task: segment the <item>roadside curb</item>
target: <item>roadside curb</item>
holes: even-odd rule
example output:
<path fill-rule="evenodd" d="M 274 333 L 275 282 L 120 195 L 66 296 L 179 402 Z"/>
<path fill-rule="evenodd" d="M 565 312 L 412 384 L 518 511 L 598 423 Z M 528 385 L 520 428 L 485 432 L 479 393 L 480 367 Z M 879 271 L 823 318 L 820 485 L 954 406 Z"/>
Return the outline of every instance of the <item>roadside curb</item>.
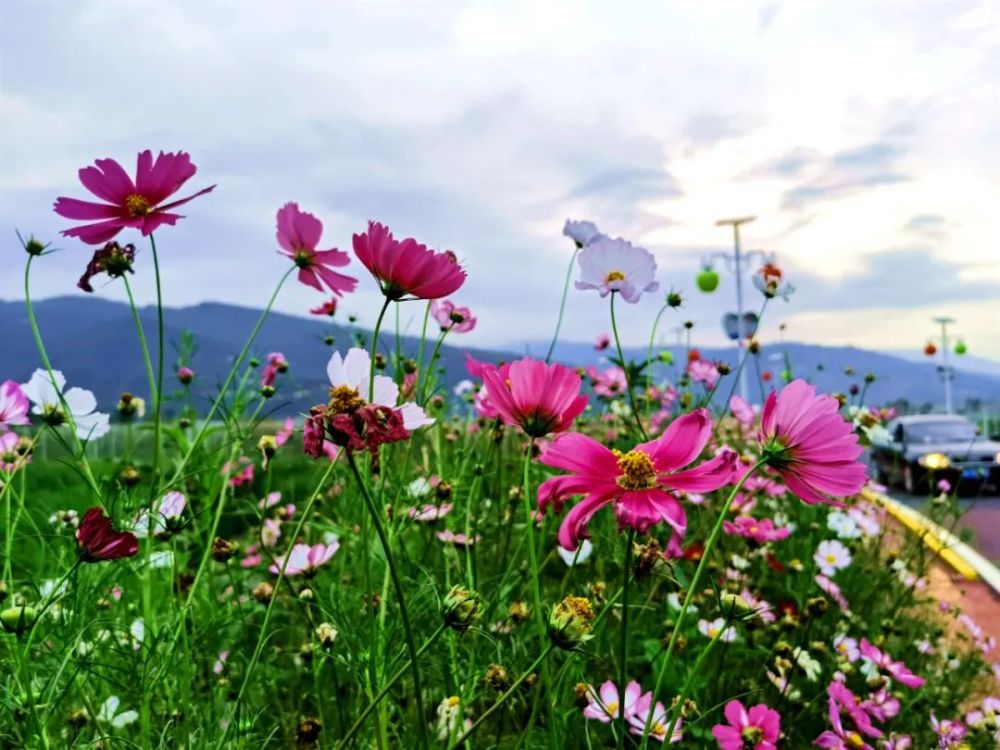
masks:
<path fill-rule="evenodd" d="M 992 563 L 952 533 L 927 518 L 917 511 L 883 494 L 866 488 L 860 494 L 867 500 L 885 508 L 889 514 L 906 527 L 921 537 L 925 544 L 960 575 L 967 580 L 972 581 L 980 579 L 992 588 L 994 592 L 1000 594 L 1000 570 Z"/>

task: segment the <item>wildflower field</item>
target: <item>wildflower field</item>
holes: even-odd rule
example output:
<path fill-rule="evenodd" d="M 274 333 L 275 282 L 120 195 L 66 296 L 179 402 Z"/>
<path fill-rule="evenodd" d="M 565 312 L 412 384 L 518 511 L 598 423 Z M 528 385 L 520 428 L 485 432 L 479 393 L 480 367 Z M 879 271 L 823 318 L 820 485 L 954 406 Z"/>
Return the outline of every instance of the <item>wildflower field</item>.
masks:
<path fill-rule="evenodd" d="M 175 222 L 195 221 L 208 187 L 185 192 L 197 169 L 187 154 L 141 152 L 134 171 L 109 158 L 78 172 L 88 198 L 58 197 L 54 209 L 67 225 L 58 244 L 23 234 L 28 323 L 37 343 L 37 369 L 29 381 L 0 384 L 0 501 L 3 578 L 0 584 L 0 748 L 646 748 L 662 745 L 729 750 L 1000 747 L 1000 713 L 989 638 L 965 613 L 928 595 L 927 574 L 937 559 L 861 493 L 869 481 L 862 453 L 871 433 L 890 415 L 844 378 L 845 395 L 820 393 L 788 363 L 757 406 L 736 394 L 754 339 L 747 337 L 736 369 L 704 358 L 690 345 L 682 362 L 656 349 L 656 329 L 680 308 L 685 292 L 660 289 L 654 255 L 587 222 L 567 222 L 564 233 L 575 249 L 564 289 L 607 308 L 609 335 L 594 332 L 608 366 L 584 371 L 545 357 L 490 363 L 467 356 L 464 373 L 443 373 L 438 353 L 476 325 L 475 311 L 457 304 L 466 275 L 476 271 L 460 249 L 438 251 L 372 220 L 350 239 L 324 235 L 321 220 L 292 201 L 277 208 L 275 246 L 289 262 L 257 326 L 233 346 L 232 370 L 219 383 L 202 377 L 193 349 L 175 349 L 159 329 L 116 332 L 139 339 L 148 377 L 115 403 L 98 403 L 85 383 L 67 383 L 32 314 L 31 283 L 57 245 L 92 257 L 77 285 L 131 284 L 136 277 L 159 280 Z M 328 398 L 298 417 L 271 416 L 295 362 L 255 347 L 255 338 L 277 297 L 294 283 L 315 289 L 315 314 L 332 316 L 358 285 L 377 285 L 383 299 L 374 330 L 330 348 Z M 647 294 L 661 298 L 644 361 L 623 357 L 615 313 Z M 762 313 L 795 290 L 770 262 L 754 275 L 753 304 Z M 393 323 L 398 306 L 416 307 L 424 323 L 419 352 L 403 353 Z M 940 485 L 930 514 L 944 526 L 957 518 L 956 498 Z M 538 310 L 538 325 L 559 335 L 559 323 Z"/>

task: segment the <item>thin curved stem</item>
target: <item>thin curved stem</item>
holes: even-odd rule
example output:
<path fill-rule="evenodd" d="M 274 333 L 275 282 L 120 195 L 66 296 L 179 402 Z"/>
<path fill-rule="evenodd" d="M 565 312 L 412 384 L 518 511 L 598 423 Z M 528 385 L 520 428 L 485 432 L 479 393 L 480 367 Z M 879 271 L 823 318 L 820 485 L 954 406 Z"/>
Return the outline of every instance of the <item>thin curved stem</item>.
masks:
<path fill-rule="evenodd" d="M 696 677 L 700 676 L 702 666 L 707 657 L 729 626 L 728 620 L 725 625 L 714 635 L 710 642 L 700 653 L 682 688 L 677 701 L 671 713 L 671 718 L 664 736 L 666 738 L 672 738 L 675 727 L 683 709 L 684 704 L 688 697 Z"/>
<path fill-rule="evenodd" d="M 235 719 L 242 698 L 250 682 L 254 670 L 260 658 L 266 640 L 267 630 L 282 583 L 286 580 L 286 569 L 291 555 L 289 550 L 284 556 L 278 572 L 278 577 L 274 585 L 255 648 L 250 661 L 247 666 L 245 674 L 232 708 L 232 714 Z M 329 465 L 321 477 L 309 499 L 301 515 L 291 537 L 294 542 L 298 538 L 314 505 L 333 470 L 336 465 L 336 461 L 330 461 Z M 235 724 L 235 720 L 228 723 L 221 735 L 217 747 L 221 748 L 228 735 L 228 728 Z"/>
<path fill-rule="evenodd" d="M 348 463 L 358 485 L 384 553 L 398 600 L 413 677 L 421 745 L 425 749 L 429 746 L 426 725 L 426 715 L 424 707 L 418 656 L 405 599 L 405 595 L 392 552 L 390 543 L 369 490 L 361 474 L 351 451 L 344 449 Z"/>
<path fill-rule="evenodd" d="M 567 269 L 555 332 L 547 354 L 545 360 L 546 363 L 550 362 L 559 337 L 565 309 L 574 264 L 581 247 L 578 243 L 572 255 Z"/>
<path fill-rule="evenodd" d="M 142 324 L 129 281 L 127 276 L 123 274 L 122 278 L 126 291 L 135 326 L 146 371 L 151 401 L 155 402 L 157 391 L 157 386 L 156 375 L 154 371 L 146 337 L 145 336 Z"/>
<path fill-rule="evenodd" d="M 628 655 L 628 621 L 629 591 L 631 576 L 631 569 L 635 532 L 635 528 L 629 528 L 627 535 L 622 577 L 622 620 L 621 624 L 619 656 L 620 660 L 618 689 L 624 694 L 624 687 L 627 683 L 628 675 L 627 661 Z M 620 710 L 618 749 L 622 750 L 627 732 L 627 719 L 625 710 Z"/>
<path fill-rule="evenodd" d="M 154 399 L 154 439 L 152 469 L 154 480 L 153 488 L 159 488 L 159 468 L 161 449 L 162 415 L 162 388 L 164 376 L 165 356 L 165 332 L 162 298 L 161 276 L 154 234 L 149 235 L 153 261 L 156 295 L 157 317 L 157 365 L 155 391 L 152 395 Z"/>
<path fill-rule="evenodd" d="M 406 672 L 410 671 L 410 664 L 408 660 L 387 682 L 375 696 L 369 704 L 361 713 L 346 733 L 339 741 L 337 748 L 344 748 L 360 729 L 368 715 L 375 709 L 395 684 Z M 417 651 L 418 656 L 422 655 L 437 639 L 445 630 L 447 626 L 442 623 Z"/>
<path fill-rule="evenodd" d="M 493 705 L 478 718 L 469 729 L 464 732 L 450 747 L 451 750 L 460 746 L 467 741 L 476 730 L 494 713 L 501 707 L 520 686 L 548 656 L 555 647 L 550 641 L 542 652 L 528 668 Z"/>
<path fill-rule="evenodd" d="M 389 297 L 386 297 L 377 319 L 373 334 L 371 346 L 370 366 L 367 401 L 372 402 L 374 398 L 374 382 L 376 367 L 377 348 L 380 332 L 386 312 L 391 301 Z"/>
<path fill-rule="evenodd" d="M 626 390 L 629 402 L 639 433 L 644 440 L 648 439 L 641 417 L 636 407 L 633 390 L 633 384 L 630 379 L 627 364 L 625 360 L 620 340 L 616 321 L 615 310 L 615 300 L 617 293 L 616 291 L 611 291 L 610 312 L 612 328 L 619 360 L 626 379 Z"/>
<path fill-rule="evenodd" d="M 665 657 L 659 670 L 653 691 L 654 696 L 659 692 L 678 638 L 695 592 L 707 567 L 711 553 L 720 535 L 724 521 L 727 517 L 735 496 L 739 493 L 747 479 L 758 471 L 765 462 L 760 459 L 752 468 L 743 475 L 733 488 L 721 509 L 712 531 L 706 543 L 700 560 L 693 577 L 686 591 L 684 601 L 669 640 Z M 650 726 L 655 712 L 649 711 L 643 731 L 642 748 L 646 748 L 648 744 Z"/>
<path fill-rule="evenodd" d="M 652 354 L 657 330 L 662 316 L 669 306 L 665 303 L 658 312 L 654 320 L 650 335 L 647 354 L 646 373 L 646 385 L 648 391 L 652 384 L 652 375 L 651 371 L 652 363 Z"/>
<path fill-rule="evenodd" d="M 439 355 L 445 338 L 450 328 L 442 330 L 437 339 L 429 361 L 427 367 L 427 371 L 423 373 L 418 372 L 418 378 L 423 374 L 422 385 L 417 402 L 421 407 L 425 404 L 427 397 L 427 390 L 429 387 L 430 374 Z"/>
<path fill-rule="evenodd" d="M 167 485 L 168 487 L 174 485 L 183 474 L 184 469 L 209 429 L 213 418 L 220 407 L 232 382 L 247 356 L 251 347 L 269 314 L 282 288 L 289 277 L 297 268 L 293 265 L 281 278 L 267 305 L 258 319 L 249 337 L 240 353 L 235 360 L 222 386 L 218 395 L 205 418 L 202 425 Z"/>

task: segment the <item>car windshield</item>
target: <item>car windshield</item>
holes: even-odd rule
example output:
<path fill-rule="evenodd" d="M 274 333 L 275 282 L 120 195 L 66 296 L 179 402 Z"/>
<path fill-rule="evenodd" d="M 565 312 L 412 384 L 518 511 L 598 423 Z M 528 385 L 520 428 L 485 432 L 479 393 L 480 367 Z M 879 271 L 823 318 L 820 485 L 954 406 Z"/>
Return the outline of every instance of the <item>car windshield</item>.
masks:
<path fill-rule="evenodd" d="M 922 443 L 970 441 L 976 437 L 975 427 L 971 423 L 960 421 L 949 420 L 947 421 L 929 422 L 910 425 L 906 427 L 906 436 L 908 441 Z"/>

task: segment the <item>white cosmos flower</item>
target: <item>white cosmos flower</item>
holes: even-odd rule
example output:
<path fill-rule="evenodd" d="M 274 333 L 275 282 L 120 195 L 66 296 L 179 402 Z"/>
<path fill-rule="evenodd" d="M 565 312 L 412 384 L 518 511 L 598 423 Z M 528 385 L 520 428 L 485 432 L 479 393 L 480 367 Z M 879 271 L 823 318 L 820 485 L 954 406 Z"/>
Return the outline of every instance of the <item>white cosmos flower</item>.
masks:
<path fill-rule="evenodd" d="M 98 712 L 97 721 L 108 724 L 115 728 L 121 728 L 135 722 L 138 718 L 138 713 L 133 710 L 118 712 L 120 704 L 120 699 L 116 696 L 110 696 L 101 706 Z"/>
<path fill-rule="evenodd" d="M 599 236 L 599 231 L 597 227 L 593 222 L 587 221 L 576 221 L 567 219 L 563 229 L 563 235 L 571 239 L 580 247 L 587 246 L 595 237 Z"/>
<path fill-rule="evenodd" d="M 822 574 L 832 578 L 838 570 L 848 567 L 851 563 L 852 558 L 849 549 L 838 540 L 824 540 L 818 546 L 814 559 Z"/>
<path fill-rule="evenodd" d="M 32 412 L 43 417 L 59 415 L 73 423 L 77 437 L 84 440 L 101 438 L 110 430 L 109 415 L 96 411 L 97 406 L 96 399 L 92 392 L 76 387 L 65 390 L 66 380 L 61 371 L 52 371 L 52 378 L 45 370 L 37 369 L 26 384 L 22 385 L 22 390 L 34 406 Z M 62 402 L 64 400 L 69 413 L 65 414 Z"/>
<path fill-rule="evenodd" d="M 655 279 L 656 263 L 651 253 L 620 238 L 613 239 L 600 235 L 590 241 L 579 255 L 581 275 L 575 286 L 579 289 L 597 289 L 602 297 L 616 291 L 629 303 L 636 303 L 643 292 L 653 292 L 660 286 Z"/>
<path fill-rule="evenodd" d="M 849 514 L 839 511 L 833 511 L 829 513 L 827 520 L 827 527 L 834 532 L 842 539 L 852 539 L 860 537 L 862 533 L 861 529 L 854 518 Z"/>
<path fill-rule="evenodd" d="M 423 409 L 413 402 L 398 404 L 399 396 L 399 388 L 391 378 L 376 374 L 374 378 L 373 392 L 369 398 L 369 382 L 371 363 L 370 355 L 366 350 L 356 347 L 348 350 L 347 355 L 343 358 L 338 351 L 333 354 L 327 368 L 327 373 L 332 386 L 346 386 L 354 389 L 367 402 L 377 405 L 397 409 L 401 412 L 405 429 L 411 431 L 432 423 L 436 420 L 427 416 Z"/>

